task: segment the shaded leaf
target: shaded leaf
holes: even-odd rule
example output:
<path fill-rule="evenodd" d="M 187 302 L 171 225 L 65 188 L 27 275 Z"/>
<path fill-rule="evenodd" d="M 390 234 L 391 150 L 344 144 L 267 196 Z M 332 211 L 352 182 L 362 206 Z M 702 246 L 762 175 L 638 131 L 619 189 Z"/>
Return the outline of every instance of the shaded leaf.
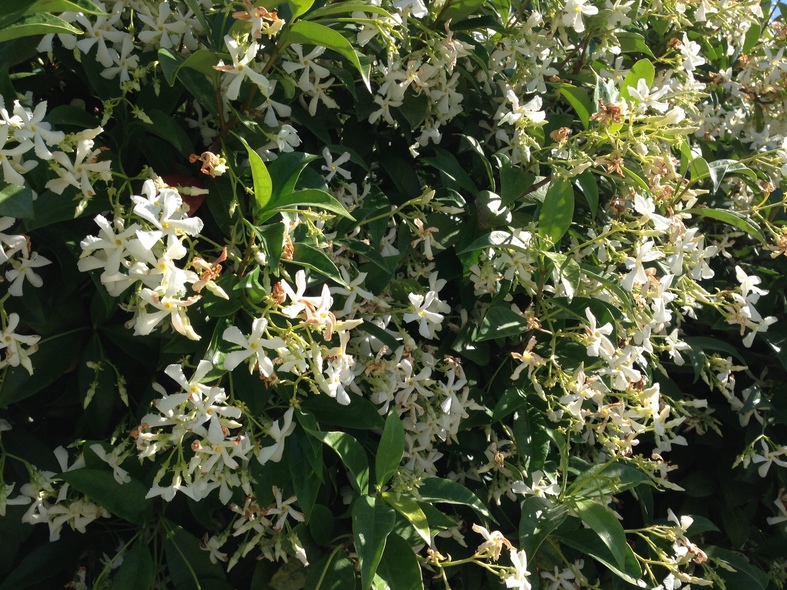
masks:
<path fill-rule="evenodd" d="M 112 472 L 101 469 L 80 469 L 62 473 L 60 476 L 73 487 L 78 490 L 113 514 L 137 525 L 144 525 L 152 519 L 154 505 L 153 501 L 145 498 L 149 488 L 141 482 L 132 478 L 130 482 L 121 485 L 115 480 Z"/>
<path fill-rule="evenodd" d="M 423 588 L 423 583 L 420 565 L 412 548 L 407 541 L 398 535 L 394 534 L 388 536 L 382 558 L 376 573 L 387 583 L 389 590 L 418 590 Z"/>
<path fill-rule="evenodd" d="M 396 521 L 394 510 L 382 500 L 369 496 L 360 496 L 354 502 L 352 508 L 352 527 L 354 541 L 360 564 L 362 590 L 368 590 L 371 586 L 374 575 L 382 558 L 388 536 L 392 531 Z"/>

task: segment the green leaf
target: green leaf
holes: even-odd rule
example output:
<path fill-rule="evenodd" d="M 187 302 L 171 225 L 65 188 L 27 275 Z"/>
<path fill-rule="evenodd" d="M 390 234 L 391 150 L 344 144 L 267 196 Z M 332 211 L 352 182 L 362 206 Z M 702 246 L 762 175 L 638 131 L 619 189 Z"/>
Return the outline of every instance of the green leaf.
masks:
<path fill-rule="evenodd" d="M 478 12 L 481 7 L 485 4 L 485 0 L 453 0 L 441 14 L 440 22 L 446 22 L 450 20 L 452 27 L 469 16 Z"/>
<path fill-rule="evenodd" d="M 347 286 L 334 263 L 325 253 L 313 247 L 301 242 L 296 242 L 293 248 L 293 257 L 291 262 L 310 269 L 323 275 L 331 279 L 342 286 Z"/>
<path fill-rule="evenodd" d="M 622 53 L 641 53 L 649 56 L 655 58 L 643 35 L 639 33 L 623 32 L 617 32 L 616 34 Z"/>
<path fill-rule="evenodd" d="M 7 575 L 0 583 L 0 590 L 21 590 L 33 586 L 37 588 L 58 587 L 54 582 L 44 585 L 40 583 L 60 573 L 67 568 L 71 568 L 71 573 L 80 553 L 83 549 L 82 543 L 74 542 L 80 537 L 65 536 L 59 540 L 35 546 L 21 558 L 16 568 Z"/>
<path fill-rule="evenodd" d="M 570 227 L 574 211 L 574 195 L 573 188 L 569 179 L 560 176 L 553 177 L 546 194 L 538 219 L 538 231 L 541 236 L 549 239 L 553 245 L 557 245 L 560 240 Z"/>
<path fill-rule="evenodd" d="M 410 522 L 414 529 L 427 545 L 431 545 L 432 542 L 430 529 L 427 516 L 417 502 L 408 496 L 395 494 L 391 492 L 384 492 L 382 496 L 384 500 L 406 519 Z"/>
<path fill-rule="evenodd" d="M 494 521 L 494 519 L 489 511 L 476 495 L 462 484 L 451 480 L 434 477 L 430 477 L 423 480 L 422 484 L 418 491 L 423 501 L 430 502 L 438 502 L 452 504 L 469 506 L 481 515 Z"/>
<path fill-rule="evenodd" d="M 587 203 L 593 218 L 595 218 L 597 213 L 599 202 L 599 190 L 595 175 L 589 170 L 587 170 L 575 177 L 576 182 L 580 189 Z"/>
<path fill-rule="evenodd" d="M 108 14 L 89 0 L 1 0 L 0 5 L 0 29 L 7 29 L 19 19 L 28 15 L 37 15 L 43 13 L 80 12 L 88 14 L 104 15 Z M 80 29 L 76 34 L 82 34 Z"/>
<path fill-rule="evenodd" d="M 369 467 L 367 455 L 363 448 L 354 437 L 348 434 L 336 431 L 330 432 L 321 432 L 306 428 L 310 434 L 331 448 L 340 458 L 352 476 L 352 482 L 358 493 L 365 494 L 369 491 Z"/>
<path fill-rule="evenodd" d="M 75 27 L 66 21 L 50 14 L 42 13 L 29 16 L 18 22 L 4 28 L 0 30 L 0 42 L 8 41 L 24 37 L 51 34 L 60 34 L 83 35 L 83 31 Z"/>
<path fill-rule="evenodd" d="M 755 172 L 745 165 L 735 160 L 725 159 L 714 161 L 708 164 L 708 173 L 712 181 L 714 192 L 718 191 L 721 182 L 726 174 L 731 173 L 739 173 L 746 176 L 755 181 L 757 180 L 757 176 Z"/>
<path fill-rule="evenodd" d="M 372 402 L 365 398 L 355 395 L 348 406 L 340 405 L 335 399 L 322 395 L 309 397 L 302 402 L 300 407 L 304 411 L 313 414 L 319 423 L 334 426 L 363 430 L 382 428 L 385 423 Z M 362 326 L 367 326 L 366 322 Z"/>
<path fill-rule="evenodd" d="M 174 118 L 158 109 L 154 109 L 146 112 L 154 124 L 144 124 L 145 129 L 149 132 L 167 141 L 186 158 L 195 152 L 195 148 L 189 137 L 179 124 L 176 123 Z"/>
<path fill-rule="evenodd" d="M 333 553 L 309 567 L 304 588 L 316 590 L 352 590 L 356 588 L 357 580 L 354 565 L 340 550 L 341 544 Z"/>
<path fill-rule="evenodd" d="M 556 504 L 544 497 L 530 496 L 522 503 L 519 530 L 520 549 L 525 551 L 529 559 L 533 560 L 539 548 L 552 532 L 563 523 L 568 515 L 568 507 L 562 504 Z"/>
<path fill-rule="evenodd" d="M 693 336 L 684 338 L 684 341 L 692 348 L 704 352 L 705 350 L 723 352 L 737 359 L 742 365 L 746 365 L 747 362 L 736 347 L 725 341 L 710 337 Z"/>
<path fill-rule="evenodd" d="M 153 559 L 144 535 L 140 535 L 129 551 L 124 556 L 122 564 L 113 578 L 111 590 L 134 590 L 154 587 L 155 572 Z"/>
<path fill-rule="evenodd" d="M 225 582 L 226 577 L 222 566 L 218 564 L 213 564 L 201 548 L 199 539 L 172 521 L 164 519 L 163 523 L 166 530 L 166 535 L 164 541 L 164 551 L 166 558 L 167 570 L 172 580 L 172 585 L 179 590 L 189 588 L 209 588 L 219 590 L 230 590 L 234 587 Z"/>
<path fill-rule="evenodd" d="M 389 590 L 416 590 L 423 589 L 423 583 L 420 565 L 412 548 L 408 542 L 398 535 L 394 534 L 388 536 L 382 559 L 376 573 L 387 583 Z"/>
<path fill-rule="evenodd" d="M 348 40 L 338 32 L 318 23 L 301 20 L 292 25 L 288 32 L 282 49 L 292 44 L 307 44 L 325 47 L 342 55 L 357 69 L 368 91 L 372 92 L 369 77 L 370 67 L 361 63 L 358 55 Z"/>
<path fill-rule="evenodd" d="M 307 438 L 302 430 L 298 429 L 288 437 L 286 447 L 290 472 L 295 493 L 298 499 L 298 503 L 304 514 L 308 523 L 321 486 L 320 474 L 316 473 L 313 466 L 314 460 L 314 452 Z M 317 462 L 322 462 L 320 446 L 320 455 L 316 457 Z"/>
<path fill-rule="evenodd" d="M 331 511 L 327 506 L 320 504 L 315 504 L 312 509 L 312 517 L 308 519 L 308 525 L 309 531 L 314 541 L 323 546 L 330 546 L 333 538 L 335 524 L 335 520 Z"/>
<path fill-rule="evenodd" d="M 564 533 L 559 529 L 553 532 L 553 536 L 562 543 L 590 556 L 606 566 L 616 575 L 631 584 L 642 587 L 638 582 L 642 572 L 636 557 L 627 543 L 624 549 L 625 555 L 624 567 L 620 567 L 614 557 L 595 531 L 586 529 L 572 530 Z"/>
<path fill-rule="evenodd" d="M 625 568 L 627 553 L 630 549 L 626 541 L 625 533 L 621 524 L 608 508 L 595 500 L 583 500 L 575 503 L 574 508 L 576 513 L 598 536 L 614 557 L 617 566 L 621 569 Z"/>
<path fill-rule="evenodd" d="M 747 31 L 740 51 L 744 54 L 749 54 L 751 51 L 760 40 L 762 31 L 761 27 L 757 23 L 753 22 Z"/>
<path fill-rule="evenodd" d="M 478 342 L 518 335 L 528 331 L 528 324 L 526 319 L 519 314 L 513 311 L 506 304 L 489 308 L 483 319 L 475 340 Z"/>
<path fill-rule="evenodd" d="M 373 578 L 384 552 L 387 538 L 393 529 L 396 521 L 394 510 L 385 502 L 374 497 L 364 495 L 359 497 L 354 502 L 351 510 L 353 537 L 360 564 L 362 590 L 367 590 L 371 587 Z"/>
<path fill-rule="evenodd" d="M 149 488 L 141 482 L 132 478 L 130 482 L 121 485 L 115 480 L 112 472 L 101 469 L 80 469 L 62 473 L 60 477 L 72 486 L 115 515 L 137 525 L 144 525 L 152 519 L 154 505 L 153 501 L 145 498 Z"/>
<path fill-rule="evenodd" d="M 270 175 L 262 159 L 256 151 L 251 148 L 244 138 L 238 135 L 238 137 L 246 149 L 248 155 L 251 168 L 255 200 L 259 208 L 260 212 L 264 212 L 271 199 L 272 193 L 272 183 Z"/>
<path fill-rule="evenodd" d="M 649 90 L 651 88 L 655 79 L 655 68 L 651 62 L 647 59 L 642 59 L 635 63 L 621 84 L 621 88 L 620 93 L 622 97 L 632 101 L 628 88 L 636 88 L 640 79 L 646 81 Z"/>
<path fill-rule="evenodd" d="M 282 197 L 288 195 L 293 192 L 300 176 L 303 171 L 309 163 L 317 159 L 317 156 L 300 152 L 290 152 L 286 153 L 282 153 L 274 160 L 268 163 L 268 171 L 272 180 L 273 190 L 271 200 L 275 203 Z"/>
<path fill-rule="evenodd" d="M 525 459 L 525 470 L 531 472 L 542 469 L 549 452 L 550 442 L 549 433 L 543 412 L 529 403 L 526 408 L 518 411 L 511 425 L 511 430 L 514 436 L 517 451 Z"/>
<path fill-rule="evenodd" d="M 6 216 L 16 218 L 31 218 L 34 216 L 33 195 L 31 188 L 10 184 L 0 189 L 0 216 Z"/>
<path fill-rule="evenodd" d="M 514 412 L 527 405 L 525 394 L 520 388 L 512 387 L 505 391 L 495 406 L 492 416 L 492 422 L 498 422 Z"/>
<path fill-rule="evenodd" d="M 196 51 L 185 58 L 181 54 L 173 52 L 165 48 L 158 49 L 159 64 L 166 79 L 169 85 L 173 87 L 183 68 L 188 68 L 196 71 L 211 77 L 215 76 L 217 73 L 213 66 L 217 65 L 220 60 L 219 56 L 214 52 L 206 49 L 201 49 Z"/>
<path fill-rule="evenodd" d="M 435 157 L 422 158 L 421 161 L 437 169 L 444 180 L 447 187 L 458 191 L 463 190 L 474 195 L 479 189 L 466 170 L 452 153 L 442 148 L 435 148 Z"/>
<path fill-rule="evenodd" d="M 290 7 L 291 15 L 290 22 L 294 22 L 297 18 L 308 12 L 314 3 L 314 0 L 286 0 Z"/>
<path fill-rule="evenodd" d="M 766 243 L 766 239 L 759 227 L 751 218 L 736 211 L 698 207 L 686 209 L 682 212 L 706 217 L 726 223 L 748 234 L 762 243 Z"/>
<path fill-rule="evenodd" d="M 726 583 L 728 588 L 733 589 L 764 590 L 769 587 L 770 576 L 749 562 L 742 554 L 719 547 L 706 545 L 705 550 L 712 563 L 724 565 L 717 565 L 714 570 Z"/>
<path fill-rule="evenodd" d="M 376 483 L 380 489 L 395 475 L 399 468 L 405 449 L 405 434 L 403 425 L 401 420 L 396 412 L 390 412 L 386 420 L 384 428 L 377 451 L 375 462 Z"/>
<path fill-rule="evenodd" d="M 559 93 L 564 96 L 577 114 L 584 128 L 588 129 L 591 114 L 595 112 L 595 108 L 590 98 L 585 91 L 575 86 L 568 84 L 558 84 Z"/>
<path fill-rule="evenodd" d="M 21 366 L 7 368 L 0 390 L 0 408 L 6 407 L 10 404 L 23 400 L 34 395 L 61 377 L 72 364 L 81 352 L 85 340 L 87 336 L 87 332 L 65 332 L 45 339 L 40 345 L 37 352 L 31 358 L 35 372 L 32 376 Z"/>
<path fill-rule="evenodd" d="M 307 189 L 271 199 L 264 213 L 259 219 L 259 224 L 263 223 L 281 211 L 291 210 L 295 207 L 308 207 L 316 209 L 323 209 L 337 214 L 354 221 L 356 220 L 337 199 L 325 191 L 317 189 Z"/>

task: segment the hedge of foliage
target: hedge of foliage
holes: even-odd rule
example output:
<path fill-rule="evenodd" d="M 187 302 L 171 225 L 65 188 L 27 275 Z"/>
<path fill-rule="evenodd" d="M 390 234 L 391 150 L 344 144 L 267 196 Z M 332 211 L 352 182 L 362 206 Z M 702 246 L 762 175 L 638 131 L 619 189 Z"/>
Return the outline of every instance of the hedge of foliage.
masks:
<path fill-rule="evenodd" d="M 784 326 L 787 241 L 784 188 L 787 171 L 787 32 L 770 0 L 253 0 L 8 0 L 0 3 L 0 258 L 4 280 L 0 286 L 0 589 L 41 588 L 469 589 L 784 588 L 787 581 L 787 330 Z"/>

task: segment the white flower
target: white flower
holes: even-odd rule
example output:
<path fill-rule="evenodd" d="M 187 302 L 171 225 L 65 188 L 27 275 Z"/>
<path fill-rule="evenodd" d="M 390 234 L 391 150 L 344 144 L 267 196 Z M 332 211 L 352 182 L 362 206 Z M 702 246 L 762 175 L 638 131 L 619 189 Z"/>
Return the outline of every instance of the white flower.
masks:
<path fill-rule="evenodd" d="M 518 590 L 531 590 L 531 585 L 527 578 L 530 574 L 527 570 L 527 557 L 525 551 L 517 551 L 511 548 L 510 553 L 511 560 L 514 567 L 514 573 L 505 579 L 506 588 L 514 588 Z"/>
<path fill-rule="evenodd" d="M 349 179 L 351 176 L 350 172 L 340 167 L 343 164 L 350 160 L 350 152 L 345 152 L 342 154 L 334 161 L 333 158 L 328 147 L 324 147 L 322 154 L 326 162 L 327 163 L 320 168 L 328 173 L 325 177 L 325 182 L 330 182 L 337 173 L 345 179 Z"/>
<path fill-rule="evenodd" d="M 225 329 L 222 338 L 227 341 L 241 346 L 243 350 L 230 352 L 225 355 L 223 364 L 226 370 L 232 371 L 242 362 L 252 356 L 255 362 L 249 365 L 250 372 L 256 367 L 261 375 L 270 379 L 274 374 L 273 362 L 265 353 L 265 348 L 272 349 L 282 348 L 286 346 L 285 342 L 279 337 L 268 339 L 263 338 L 268 322 L 266 318 L 258 318 L 253 321 L 251 335 L 247 339 L 236 326 L 231 326 Z"/>
<path fill-rule="evenodd" d="M 283 417 L 283 421 L 281 426 L 279 426 L 279 421 L 274 421 L 268 431 L 268 435 L 274 440 L 274 444 L 270 446 L 262 448 L 259 452 L 257 456 L 258 461 L 263 465 L 269 461 L 274 462 L 279 462 L 282 457 L 284 449 L 284 440 L 294 431 L 295 425 L 293 419 L 294 408 L 289 408 Z"/>
<path fill-rule="evenodd" d="M 585 27 L 583 19 L 583 15 L 591 16 L 598 13 L 598 8 L 586 5 L 587 0 L 568 0 L 565 6 L 562 21 L 564 26 L 571 27 L 578 33 L 585 32 Z"/>
<path fill-rule="evenodd" d="M 31 376 L 33 372 L 32 364 L 28 355 L 37 350 L 37 344 L 41 336 L 33 335 L 20 335 L 15 332 L 20 320 L 19 316 L 15 312 L 8 315 L 8 323 L 6 327 L 0 335 L 0 350 L 5 350 L 5 362 L 12 366 L 23 366 Z M 22 346 L 29 347 L 24 349 Z"/>
<path fill-rule="evenodd" d="M 419 334 L 425 338 L 435 338 L 436 332 L 441 329 L 444 318 L 444 314 L 450 312 L 450 306 L 439 299 L 436 291 L 428 291 L 426 295 L 422 295 L 414 293 L 407 295 L 414 311 L 403 314 L 403 320 L 408 323 L 415 321 L 419 321 Z"/>
<path fill-rule="evenodd" d="M 252 64 L 259 50 L 259 44 L 255 42 L 250 43 L 241 56 L 242 50 L 237 42 L 231 36 L 227 35 L 224 40 L 232 58 L 233 66 L 225 65 L 223 59 L 214 68 L 225 73 L 223 84 L 225 88 L 224 94 L 228 100 L 234 100 L 238 98 L 242 82 L 247 78 L 259 88 L 265 96 L 269 96 L 271 92 L 270 83 L 266 77 L 252 68 Z"/>
<path fill-rule="evenodd" d="M 44 284 L 42 278 L 32 269 L 42 267 L 51 264 L 50 260 L 42 256 L 39 256 L 37 252 L 33 252 L 29 257 L 25 256 L 21 258 L 14 258 L 9 261 L 13 267 L 5 273 L 6 279 L 12 283 L 8 290 L 9 294 L 17 297 L 22 296 L 24 279 L 26 278 L 31 285 L 35 287 L 40 287 Z"/>

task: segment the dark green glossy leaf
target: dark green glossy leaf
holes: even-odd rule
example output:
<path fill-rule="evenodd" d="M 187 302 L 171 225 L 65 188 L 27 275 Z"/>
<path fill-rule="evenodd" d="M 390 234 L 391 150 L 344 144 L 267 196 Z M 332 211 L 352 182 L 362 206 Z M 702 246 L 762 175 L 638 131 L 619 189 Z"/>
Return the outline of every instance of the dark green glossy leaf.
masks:
<path fill-rule="evenodd" d="M 733 210 L 706 208 L 699 208 L 694 208 L 686 209 L 682 212 L 717 220 L 730 225 L 746 233 L 757 240 L 762 243 L 766 243 L 766 239 L 758 225 L 750 217 Z"/>
<path fill-rule="evenodd" d="M 308 268 L 321 274 L 346 287 L 346 285 L 333 261 L 325 254 L 319 250 L 302 242 L 294 243 L 292 263 Z"/>
<path fill-rule="evenodd" d="M 297 207 L 307 207 L 319 210 L 320 209 L 332 212 L 352 220 L 355 219 L 336 198 L 324 191 L 316 189 L 307 189 L 300 191 L 280 196 L 270 202 L 264 213 L 259 219 L 259 223 L 263 223 L 281 211 L 291 210 Z"/>
<path fill-rule="evenodd" d="M 711 561 L 723 565 L 718 565 L 713 569 L 726 583 L 729 589 L 764 590 L 769 587 L 770 576 L 754 565 L 745 557 L 741 554 L 724 548 L 713 546 L 705 546 L 705 550 Z"/>
<path fill-rule="evenodd" d="M 152 519 L 154 505 L 153 501 L 145 498 L 149 488 L 134 478 L 129 483 L 119 484 L 115 479 L 111 471 L 100 469 L 80 469 L 62 473 L 60 477 L 89 498 L 102 506 L 112 513 L 132 523 L 139 525 L 144 525 Z"/>
<path fill-rule="evenodd" d="M 340 550 L 341 546 L 325 558 L 312 565 L 308 570 L 304 588 L 316 590 L 355 590 L 357 582 L 357 578 L 353 564 Z"/>
<path fill-rule="evenodd" d="M 590 210 L 592 218 L 595 218 L 597 213 L 599 202 L 599 190 L 595 175 L 591 171 L 587 170 L 576 177 L 576 182 L 580 189 Z"/>
<path fill-rule="evenodd" d="M 144 536 L 140 535 L 137 540 L 123 558 L 123 562 L 114 577 L 112 583 L 111 590 L 135 590 L 154 587 L 155 572 L 153 559 Z"/>
<path fill-rule="evenodd" d="M 371 587 L 373 578 L 384 553 L 387 538 L 393 529 L 396 521 L 394 510 L 385 502 L 372 496 L 359 496 L 354 502 L 352 508 L 352 527 L 356 550 L 360 564 L 362 590 L 367 590 Z"/>
<path fill-rule="evenodd" d="M 363 430 L 382 428 L 385 423 L 374 404 L 366 398 L 353 396 L 349 405 L 345 406 L 338 403 L 336 399 L 321 395 L 307 398 L 301 404 L 301 409 L 312 414 L 320 424 Z"/>
<path fill-rule="evenodd" d="M 352 482 L 358 493 L 363 494 L 367 493 L 369 489 L 369 465 L 366 453 L 363 448 L 354 437 L 346 433 L 336 431 L 330 432 L 315 431 L 307 428 L 308 433 L 330 447 L 340 458 L 352 476 Z"/>
<path fill-rule="evenodd" d="M 50 14 L 44 13 L 41 13 L 29 16 L 9 26 L 0 29 L 0 42 L 8 41 L 24 37 L 51 34 L 61 34 L 82 35 L 83 31 L 77 28 L 60 18 Z"/>
<path fill-rule="evenodd" d="M 33 194 L 30 188 L 17 185 L 7 185 L 0 190 L 0 216 L 5 216 L 12 217 L 16 219 L 25 218 L 32 218 L 34 214 L 33 201 Z"/>
<path fill-rule="evenodd" d="M 454 155 L 442 148 L 435 148 L 435 157 L 422 158 L 421 161 L 437 169 L 444 180 L 447 187 L 459 191 L 463 190 L 471 194 L 478 193 L 478 187 Z"/>
<path fill-rule="evenodd" d="M 0 408 L 27 398 L 34 395 L 61 377 L 79 355 L 88 335 L 87 331 L 82 332 L 68 332 L 46 338 L 39 346 L 38 350 L 31 358 L 35 372 L 31 377 L 22 366 L 9 367 L 0 387 Z"/>
<path fill-rule="evenodd" d="M 540 235 L 549 239 L 556 246 L 560 240 L 570 227 L 574 211 L 574 196 L 573 187 L 569 179 L 562 177 L 553 177 L 548 189 L 539 214 L 538 225 L 538 231 Z"/>
<path fill-rule="evenodd" d="M 636 585 L 642 573 L 639 563 L 627 543 L 623 549 L 625 561 L 622 567 L 618 565 L 617 560 L 594 530 L 581 529 L 563 533 L 558 529 L 553 533 L 554 537 L 562 543 L 592 557 L 609 568 L 613 573 L 628 583 Z"/>
<path fill-rule="evenodd" d="M 438 502 L 469 506 L 484 517 L 494 520 L 490 512 L 475 494 L 463 485 L 457 482 L 451 480 L 434 477 L 430 477 L 423 480 L 421 487 L 418 490 L 422 500 L 429 502 Z"/>
<path fill-rule="evenodd" d="M 248 155 L 251 168 L 254 194 L 255 200 L 261 212 L 265 211 L 270 201 L 272 193 L 272 183 L 271 178 L 263 161 L 257 152 L 250 147 L 246 140 L 239 136 L 238 137 L 246 149 Z"/>
<path fill-rule="evenodd" d="M 563 523 L 568 515 L 568 507 L 561 504 L 555 504 L 546 497 L 530 496 L 522 503 L 519 530 L 520 549 L 525 551 L 529 559 L 533 559 L 541 545 L 555 529 Z"/>
<path fill-rule="evenodd" d="M 584 500 L 574 503 L 574 509 L 576 513 L 598 536 L 613 556 L 618 567 L 624 570 L 628 554 L 631 550 L 626 541 L 625 533 L 621 524 L 608 508 L 595 500 Z"/>
<path fill-rule="evenodd" d="M 317 156 L 300 152 L 290 152 L 286 153 L 282 153 L 274 160 L 268 163 L 268 171 L 271 177 L 273 186 L 272 201 L 276 202 L 280 198 L 288 195 L 293 192 L 300 176 L 303 171 L 309 163 L 317 159 Z"/>
<path fill-rule="evenodd" d="M 578 116 L 584 128 L 587 129 L 589 125 L 590 115 L 595 112 L 595 108 L 588 94 L 583 90 L 572 85 L 565 84 L 558 85 L 559 91 L 574 109 Z"/>
<path fill-rule="evenodd" d="M 507 306 L 500 305 L 489 309 L 483 319 L 476 338 L 478 342 L 517 335 L 524 333 L 528 330 L 528 324 L 526 319 L 512 310 Z"/>
<path fill-rule="evenodd" d="M 395 475 L 399 468 L 405 449 L 405 434 L 403 425 L 401 420 L 396 412 L 390 412 L 385 422 L 385 426 L 382 435 L 377 451 L 375 462 L 375 470 L 377 487 L 381 488 Z"/>
<path fill-rule="evenodd" d="M 376 573 L 387 583 L 389 590 L 418 590 L 423 589 L 423 583 L 420 565 L 412 548 L 408 542 L 398 535 L 392 534 L 387 537 L 385 549 Z"/>
<path fill-rule="evenodd" d="M 298 429 L 287 438 L 286 451 L 294 490 L 298 499 L 298 503 L 308 522 L 312 514 L 312 509 L 316 501 L 321 486 L 320 475 L 314 470 L 314 451 L 302 429 Z M 316 458 L 318 463 L 322 463 L 321 452 Z"/>
<path fill-rule="evenodd" d="M 173 585 L 179 590 L 204 588 L 210 583 L 210 588 L 231 590 L 233 587 L 226 582 L 224 570 L 220 564 L 213 564 L 201 548 L 199 539 L 172 521 L 165 520 L 166 535 L 164 541 L 164 551 L 168 571 L 171 577 Z"/>
<path fill-rule="evenodd" d="M 511 426 L 518 452 L 525 459 L 525 469 L 530 472 L 542 469 L 549 452 L 549 432 L 544 413 L 529 404 L 526 408 L 519 410 L 515 416 Z"/>

